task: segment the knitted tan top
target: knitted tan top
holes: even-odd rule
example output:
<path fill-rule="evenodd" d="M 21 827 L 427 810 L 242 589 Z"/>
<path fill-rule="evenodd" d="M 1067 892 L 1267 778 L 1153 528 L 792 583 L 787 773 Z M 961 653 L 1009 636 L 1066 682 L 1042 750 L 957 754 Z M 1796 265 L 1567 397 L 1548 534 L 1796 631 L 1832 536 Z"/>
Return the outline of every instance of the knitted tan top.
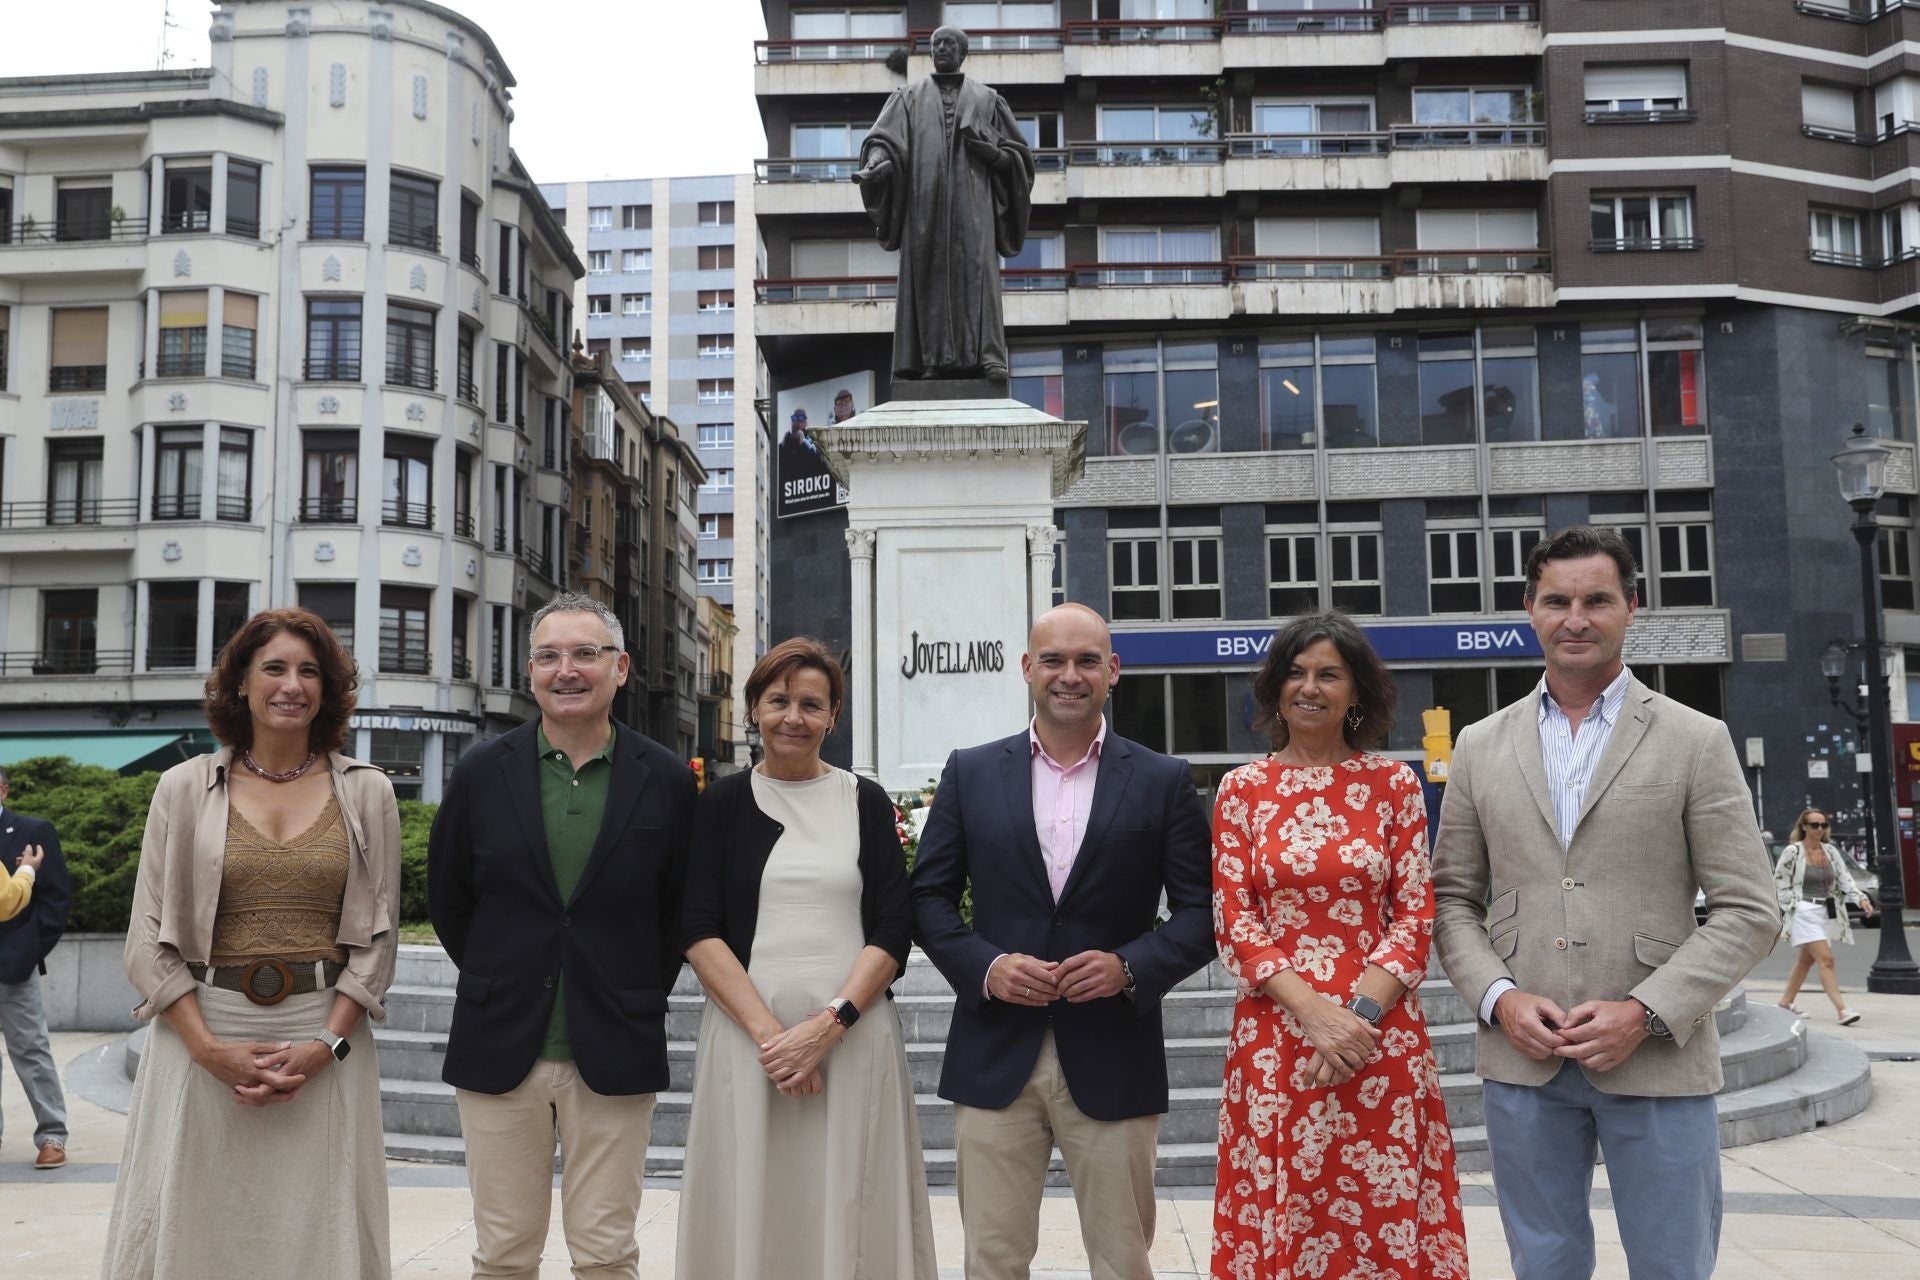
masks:
<path fill-rule="evenodd" d="M 336 800 L 331 798 L 309 830 L 283 844 L 266 838 L 249 824 L 236 806 L 230 805 L 223 872 L 209 960 L 214 967 L 242 965 L 269 956 L 293 963 L 329 960 L 345 964 L 347 950 L 336 943 L 349 867 L 350 851 L 347 830 Z"/>

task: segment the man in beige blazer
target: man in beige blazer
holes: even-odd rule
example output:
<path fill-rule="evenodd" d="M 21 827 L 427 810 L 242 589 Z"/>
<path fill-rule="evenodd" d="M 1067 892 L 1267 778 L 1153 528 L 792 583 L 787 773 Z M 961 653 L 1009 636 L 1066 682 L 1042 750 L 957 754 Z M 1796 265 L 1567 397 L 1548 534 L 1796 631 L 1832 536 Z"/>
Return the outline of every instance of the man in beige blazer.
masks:
<path fill-rule="evenodd" d="M 1634 1280 L 1705 1280 L 1713 1273 L 1722 1211 L 1714 1095 L 1723 1083 L 1712 1008 L 1767 952 L 1778 929 L 1768 861 L 1726 726 L 1652 691 L 1624 667 L 1620 653 L 1634 613 L 1637 568 L 1626 542 L 1615 531 L 1573 525 L 1538 543 L 1527 560 L 1526 608 L 1546 658 L 1546 676 L 1537 691 L 1463 731 L 1455 751 L 1435 844 L 1436 946 L 1454 987 L 1480 1015 L 1477 1056 L 1496 1191 L 1518 1280 L 1585 1280 L 1595 1268 L 1589 1200 L 1597 1144 L 1604 1152 L 1623 1245 Z M 1695 927 L 1695 888 L 1704 889 L 1710 917 Z"/>

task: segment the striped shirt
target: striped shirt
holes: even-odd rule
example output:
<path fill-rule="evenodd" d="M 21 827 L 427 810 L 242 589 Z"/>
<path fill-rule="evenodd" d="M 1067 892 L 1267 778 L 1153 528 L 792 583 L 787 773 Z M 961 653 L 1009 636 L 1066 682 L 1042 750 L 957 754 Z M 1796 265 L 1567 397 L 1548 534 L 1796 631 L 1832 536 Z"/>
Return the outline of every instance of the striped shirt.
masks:
<path fill-rule="evenodd" d="M 1551 695 L 1544 677 L 1537 691 L 1537 721 L 1541 753 L 1547 787 L 1555 815 L 1558 836 L 1563 852 L 1569 845 L 1585 806 L 1593 777 L 1609 741 L 1624 702 L 1631 675 L 1625 666 L 1588 710 L 1577 730 Z M 1517 987 L 1510 979 L 1495 979 L 1480 1003 L 1480 1020 L 1491 1025 L 1494 1006 L 1502 994 Z"/>

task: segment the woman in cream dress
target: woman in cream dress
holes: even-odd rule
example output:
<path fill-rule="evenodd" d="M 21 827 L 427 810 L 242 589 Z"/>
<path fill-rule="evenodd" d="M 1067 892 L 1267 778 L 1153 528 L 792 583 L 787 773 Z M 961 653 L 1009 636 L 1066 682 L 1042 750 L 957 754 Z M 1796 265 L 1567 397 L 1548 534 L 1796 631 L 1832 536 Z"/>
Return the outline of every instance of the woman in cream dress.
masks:
<path fill-rule="evenodd" d="M 838 664 L 818 643 L 800 637 L 773 648 L 746 682 L 746 702 L 767 746 L 764 764 L 710 784 L 697 812 L 685 907 L 686 952 L 710 999 L 698 1041 L 688 1143 L 679 1212 L 676 1275 L 683 1280 L 934 1280 L 936 1269 L 920 1139 L 902 1029 L 887 989 L 905 968 L 911 917 L 904 863 L 891 801 L 881 787 L 821 762 L 819 748 L 841 707 L 845 682 Z"/>

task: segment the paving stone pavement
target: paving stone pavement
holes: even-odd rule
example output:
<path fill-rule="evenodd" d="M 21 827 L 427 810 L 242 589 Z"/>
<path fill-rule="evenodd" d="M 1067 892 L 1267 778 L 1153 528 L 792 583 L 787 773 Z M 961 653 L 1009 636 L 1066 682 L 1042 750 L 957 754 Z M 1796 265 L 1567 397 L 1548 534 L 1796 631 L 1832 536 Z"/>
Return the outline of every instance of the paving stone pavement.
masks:
<path fill-rule="evenodd" d="M 1718 1275 L 1733 1280 L 1871 1280 L 1920 1276 L 1920 998 L 1850 994 L 1850 1002 L 1866 1016 L 1857 1039 L 1876 1048 L 1873 1103 L 1853 1119 L 1806 1134 L 1722 1151 L 1726 1212 Z M 97 1276 L 124 1129 L 125 1086 L 118 1035 L 60 1034 L 53 1045 L 67 1083 L 73 1131 L 68 1168 L 48 1174 L 31 1170 L 32 1118 L 12 1071 L 0 1066 L 0 1279 L 75 1280 Z M 473 1233 L 463 1169 L 395 1163 L 389 1165 L 394 1272 L 398 1278 L 467 1276 Z M 1163 1193 L 1152 1262 L 1159 1280 L 1198 1280 L 1206 1275 L 1213 1203 L 1206 1188 L 1167 1188 Z M 1511 1277 L 1490 1174 L 1463 1175 L 1469 1248 L 1475 1280 Z M 1070 1192 L 1050 1193 L 1043 1206 L 1041 1246 L 1032 1280 L 1087 1280 Z M 646 1192 L 638 1235 L 644 1280 L 664 1280 L 672 1274 L 678 1192 L 664 1179 Z M 1602 1168 L 1597 1170 L 1593 1200 L 1601 1280 L 1625 1280 L 1627 1272 Z M 941 1276 L 959 1280 L 962 1243 L 957 1203 L 950 1191 L 935 1191 L 932 1203 Z M 540 1275 L 558 1280 L 570 1274 L 556 1212 Z M 1757 979 L 1748 984 L 1753 999 L 1777 999 L 1779 986 Z M 1840 1037 L 1854 1034 L 1816 1018 L 1811 1033 Z"/>

